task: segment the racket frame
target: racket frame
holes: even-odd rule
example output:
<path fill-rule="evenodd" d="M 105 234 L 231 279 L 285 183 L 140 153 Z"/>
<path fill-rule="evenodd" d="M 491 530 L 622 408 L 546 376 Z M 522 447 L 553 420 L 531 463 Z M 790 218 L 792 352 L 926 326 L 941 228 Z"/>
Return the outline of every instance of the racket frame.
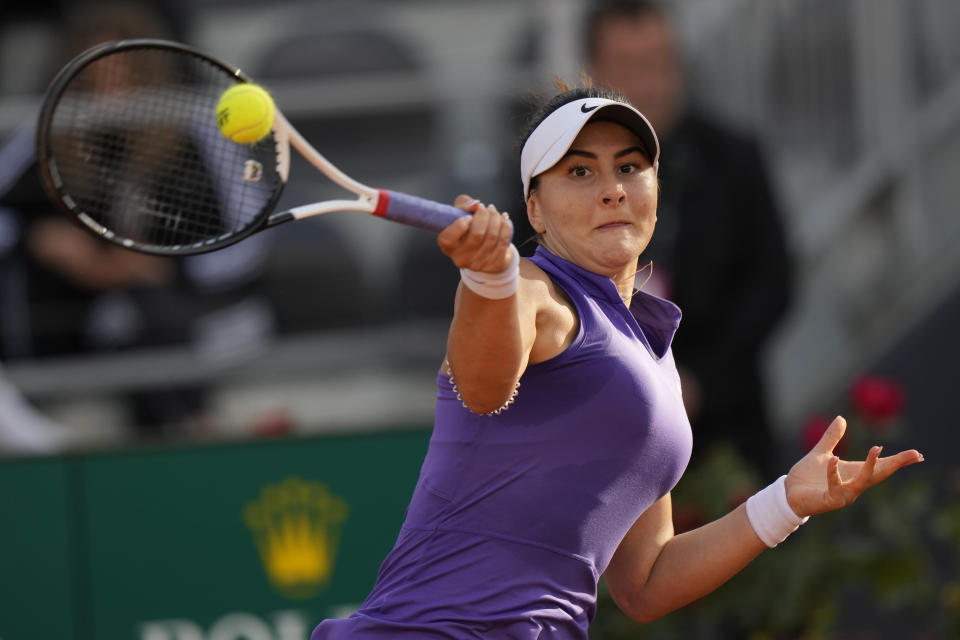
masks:
<path fill-rule="evenodd" d="M 38 119 L 36 138 L 37 159 L 43 186 L 62 213 L 93 234 L 129 249 L 145 253 L 170 256 L 181 256 L 208 252 L 231 245 L 257 232 L 282 223 L 338 211 L 356 211 L 370 214 L 396 222 L 437 232 L 461 216 L 470 214 L 451 206 L 397 192 L 369 187 L 347 175 L 332 163 L 299 133 L 276 106 L 272 134 L 277 154 L 277 167 L 280 183 L 255 219 L 243 229 L 188 245 L 161 245 L 141 243 L 118 235 L 81 210 L 70 194 L 64 191 L 51 145 L 51 123 L 61 96 L 70 82 L 80 71 L 101 58 L 123 50 L 146 49 L 163 49 L 195 57 L 221 70 L 237 83 L 254 82 L 244 72 L 188 45 L 168 40 L 145 38 L 105 42 L 81 53 L 58 72 L 47 89 Z M 357 199 L 334 199 L 305 204 L 279 212 L 273 212 L 289 177 L 291 145 L 308 162 L 337 185 L 357 195 Z"/>

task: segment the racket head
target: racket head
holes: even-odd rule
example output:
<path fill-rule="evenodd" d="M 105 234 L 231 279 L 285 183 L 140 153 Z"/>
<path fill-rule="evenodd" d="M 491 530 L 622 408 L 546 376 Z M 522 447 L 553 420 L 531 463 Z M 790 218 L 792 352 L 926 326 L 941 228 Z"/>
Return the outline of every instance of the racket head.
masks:
<path fill-rule="evenodd" d="M 235 84 L 250 81 L 240 71 L 183 44 L 163 40 L 141 39 L 103 43 L 80 54 L 61 70 L 47 89 L 38 120 L 36 145 L 39 169 L 46 192 L 63 212 L 93 234 L 129 249 L 157 255 L 188 255 L 215 250 L 234 243 L 264 227 L 282 192 L 289 163 L 288 137 L 272 132 L 254 144 L 236 144 L 219 132 L 215 112 L 222 92 Z"/>

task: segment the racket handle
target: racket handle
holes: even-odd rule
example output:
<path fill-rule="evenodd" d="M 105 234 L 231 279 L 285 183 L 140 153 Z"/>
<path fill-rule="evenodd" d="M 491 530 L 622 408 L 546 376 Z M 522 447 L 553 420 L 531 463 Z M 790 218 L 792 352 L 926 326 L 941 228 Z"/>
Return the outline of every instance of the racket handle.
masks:
<path fill-rule="evenodd" d="M 379 199 L 374 214 L 388 220 L 435 232 L 439 232 L 461 217 L 470 214 L 456 207 L 398 192 L 386 190 L 379 190 Z"/>

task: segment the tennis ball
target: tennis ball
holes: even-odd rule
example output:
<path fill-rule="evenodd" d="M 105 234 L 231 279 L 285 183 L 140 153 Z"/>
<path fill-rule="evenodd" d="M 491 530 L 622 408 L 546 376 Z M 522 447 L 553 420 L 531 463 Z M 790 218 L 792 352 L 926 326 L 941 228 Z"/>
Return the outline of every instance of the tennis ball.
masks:
<path fill-rule="evenodd" d="M 216 107 L 216 116 L 218 127 L 224 136 L 236 143 L 245 144 L 255 143 L 269 134 L 273 126 L 275 111 L 274 103 L 268 92 L 258 85 L 251 83 L 239 83 L 223 92 Z"/>

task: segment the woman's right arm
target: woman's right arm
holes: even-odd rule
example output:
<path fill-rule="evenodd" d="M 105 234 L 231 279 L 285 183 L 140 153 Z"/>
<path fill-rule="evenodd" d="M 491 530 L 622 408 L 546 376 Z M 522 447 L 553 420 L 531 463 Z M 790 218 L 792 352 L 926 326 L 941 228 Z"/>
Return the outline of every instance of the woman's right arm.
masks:
<path fill-rule="evenodd" d="M 522 260 L 517 292 L 501 300 L 484 297 L 461 283 L 457 291 L 454 313 L 447 342 L 447 358 L 463 402 L 475 413 L 488 413 L 504 406 L 511 397 L 518 381 L 528 363 L 537 335 L 538 290 L 543 288 L 543 283 L 523 276 L 536 267 Z M 485 205 L 466 196 L 459 196 L 454 204 L 474 215 L 461 217 L 438 235 L 438 246 L 458 267 L 484 273 L 498 273 L 509 267 L 514 255 L 510 245 L 513 228 L 509 218 L 498 212 L 493 205 Z"/>

